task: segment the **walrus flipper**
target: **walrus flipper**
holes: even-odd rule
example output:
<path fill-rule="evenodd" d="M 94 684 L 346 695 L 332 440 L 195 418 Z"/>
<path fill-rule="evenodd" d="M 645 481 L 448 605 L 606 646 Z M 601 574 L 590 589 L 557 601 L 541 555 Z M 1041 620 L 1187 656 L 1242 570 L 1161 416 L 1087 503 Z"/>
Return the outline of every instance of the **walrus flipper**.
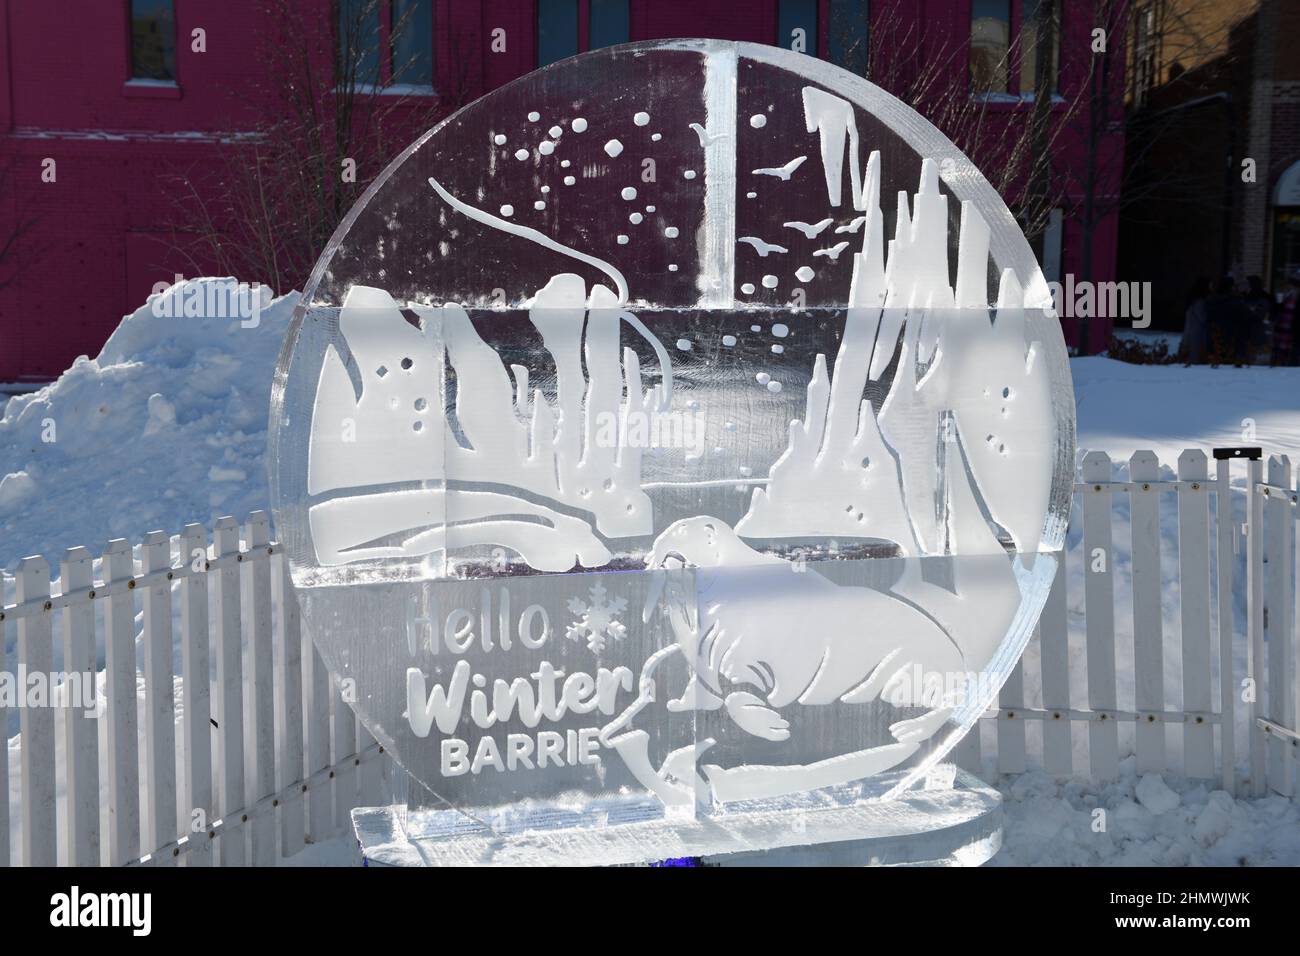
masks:
<path fill-rule="evenodd" d="M 667 702 L 667 710 L 674 712 L 697 710 L 711 711 L 719 709 L 724 701 L 699 681 L 698 676 L 692 675 L 680 697 Z"/>
<path fill-rule="evenodd" d="M 790 737 L 789 723 L 761 699 L 747 692 L 737 691 L 728 695 L 725 701 L 726 710 L 732 719 L 740 728 L 753 735 L 772 741 L 784 741 Z"/>

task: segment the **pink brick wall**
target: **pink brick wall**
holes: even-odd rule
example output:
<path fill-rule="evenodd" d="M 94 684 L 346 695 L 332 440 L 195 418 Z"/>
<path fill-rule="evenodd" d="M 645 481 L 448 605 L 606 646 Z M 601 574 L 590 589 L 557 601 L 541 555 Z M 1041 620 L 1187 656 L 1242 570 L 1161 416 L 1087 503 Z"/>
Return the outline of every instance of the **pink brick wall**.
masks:
<path fill-rule="evenodd" d="M 140 96 L 125 84 L 130 68 L 127 0 L 0 0 L 0 173 L 9 172 L 0 194 L 0 233 L 19 216 L 34 221 L 12 261 L 0 266 L 0 381 L 55 376 L 79 354 L 95 354 L 122 315 L 141 304 L 154 283 L 199 272 L 176 252 L 169 226 L 176 221 L 175 201 L 159 184 L 182 171 L 212 167 L 218 146 L 207 133 L 248 128 L 254 114 L 247 79 L 261 70 L 259 4 L 253 0 L 179 0 L 176 5 L 179 97 Z M 436 0 L 435 51 L 439 89 L 458 87 L 470 98 L 532 70 L 535 57 L 535 6 L 531 0 Z M 766 42 L 776 38 L 776 0 L 631 0 L 631 33 L 634 40 L 699 35 Z M 963 44 L 969 34 L 970 0 L 884 0 L 871 4 L 873 25 L 887 17 L 922 18 L 933 42 Z M 1115 228 L 1111 221 L 1095 238 L 1095 277 L 1108 279 L 1114 272 Z M 1068 12 L 1066 44 L 1086 42 L 1087 23 Z M 191 53 L 188 39 L 195 26 L 206 30 L 207 53 Z M 1077 229 L 1067 229 L 1065 269 L 1078 260 Z M 318 8 L 321 24 L 331 23 L 330 0 L 300 0 L 308 8 Z M 506 53 L 488 52 L 492 29 L 507 30 Z M 48 157 L 57 161 L 57 183 L 41 183 L 41 162 Z M 1065 85 L 1085 65 L 1066 55 Z M 1008 106 L 1002 123 L 1020 122 L 1025 110 Z M 965 82 L 965 58 L 957 57 L 954 82 Z M 822 0 L 821 22 L 827 23 L 827 0 Z"/>

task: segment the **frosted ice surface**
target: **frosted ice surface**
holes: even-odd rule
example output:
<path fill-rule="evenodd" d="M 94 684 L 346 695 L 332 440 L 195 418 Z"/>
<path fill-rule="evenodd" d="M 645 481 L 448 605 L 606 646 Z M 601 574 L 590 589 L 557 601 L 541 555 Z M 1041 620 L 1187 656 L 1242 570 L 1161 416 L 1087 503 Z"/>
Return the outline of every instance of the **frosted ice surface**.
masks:
<path fill-rule="evenodd" d="M 1065 351 L 1044 278 L 1002 200 L 954 146 L 886 93 L 823 62 L 768 46 L 672 40 L 599 50 L 544 69 L 483 97 L 419 140 L 389 170 L 326 251 L 296 315 L 273 397 L 272 483 L 279 528 L 307 627 L 333 672 L 355 681 L 364 725 L 430 795 L 505 830 L 525 807 L 547 806 L 560 825 L 587 825 L 574 808 L 618 793 L 646 813 L 717 813 L 762 801 L 845 800 L 901 791 L 953 748 L 1014 668 L 1055 575 L 1071 488 L 1073 409 Z M 507 135 L 546 156 L 561 151 L 564 191 L 525 145 L 500 164 Z M 645 160 L 681 173 L 631 184 Z M 540 142 L 519 119 L 555 123 Z"/>

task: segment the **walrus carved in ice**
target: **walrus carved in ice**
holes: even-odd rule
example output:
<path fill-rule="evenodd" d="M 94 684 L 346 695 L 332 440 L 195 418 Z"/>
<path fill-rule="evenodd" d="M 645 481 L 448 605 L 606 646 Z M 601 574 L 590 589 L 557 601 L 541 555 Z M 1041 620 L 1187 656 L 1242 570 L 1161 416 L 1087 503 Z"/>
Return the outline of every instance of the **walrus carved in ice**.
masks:
<path fill-rule="evenodd" d="M 602 740 L 618 750 L 638 778 L 668 803 L 689 803 L 697 791 L 722 801 L 773 796 L 848 782 L 878 773 L 906 760 L 942 725 L 952 710 L 948 701 L 928 700 L 929 712 L 890 726 L 895 742 L 805 765 L 697 766 L 699 758 L 714 741 L 709 739 L 670 754 L 658 771 L 651 766 L 645 732 L 628 729 L 633 717 L 655 699 L 654 670 L 666 659 L 680 652 L 692 674 L 682 696 L 666 703 L 669 710 L 723 710 L 738 728 L 762 739 L 778 742 L 790 738 L 789 724 L 778 711 L 791 705 L 857 704 L 877 700 L 914 673 L 946 675 L 963 672 L 962 655 L 947 633 L 931 617 L 892 594 L 866 587 L 841 586 L 814 572 L 798 573 L 790 562 L 752 550 L 721 519 L 698 517 L 675 522 L 658 537 L 646 559 L 648 567 L 661 570 L 643 612 L 647 621 L 667 590 L 667 612 L 675 642 L 657 652 L 642 667 L 639 699 L 602 731 Z M 684 592 L 688 586 L 697 589 L 694 601 Z"/>

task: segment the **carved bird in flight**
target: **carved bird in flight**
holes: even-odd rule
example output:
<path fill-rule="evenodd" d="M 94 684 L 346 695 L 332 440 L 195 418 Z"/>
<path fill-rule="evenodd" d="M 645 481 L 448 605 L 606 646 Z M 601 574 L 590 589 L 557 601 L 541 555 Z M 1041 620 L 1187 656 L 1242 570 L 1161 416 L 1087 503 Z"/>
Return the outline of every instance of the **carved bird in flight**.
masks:
<path fill-rule="evenodd" d="M 805 155 L 801 155 L 780 167 L 767 167 L 756 169 L 751 172 L 755 175 L 766 175 L 778 177 L 783 181 L 788 181 L 794 172 L 805 162 L 807 157 Z"/>
<path fill-rule="evenodd" d="M 846 239 L 831 247 L 814 251 L 813 256 L 825 256 L 829 258 L 833 261 L 837 261 L 838 257 L 850 243 Z"/>
<path fill-rule="evenodd" d="M 700 142 L 701 148 L 706 148 L 713 142 L 725 138 L 726 134 L 712 134 L 703 126 L 697 122 L 693 122 L 689 124 L 691 129 L 694 130 Z"/>
<path fill-rule="evenodd" d="M 866 221 L 867 216 L 863 215 L 851 220 L 847 225 L 838 226 L 835 230 L 836 235 L 845 233 L 856 234 Z"/>
<path fill-rule="evenodd" d="M 803 233 L 807 238 L 811 239 L 817 237 L 828 226 L 834 221 L 830 218 L 826 218 L 815 224 L 811 224 L 800 221 L 793 221 L 782 223 L 786 227 L 796 229 Z"/>
<path fill-rule="evenodd" d="M 773 252 L 783 254 L 789 252 L 786 247 L 776 244 L 768 243 L 757 237 L 747 236 L 737 238 L 737 242 L 750 244 L 760 256 L 765 258 L 768 254 Z"/>

